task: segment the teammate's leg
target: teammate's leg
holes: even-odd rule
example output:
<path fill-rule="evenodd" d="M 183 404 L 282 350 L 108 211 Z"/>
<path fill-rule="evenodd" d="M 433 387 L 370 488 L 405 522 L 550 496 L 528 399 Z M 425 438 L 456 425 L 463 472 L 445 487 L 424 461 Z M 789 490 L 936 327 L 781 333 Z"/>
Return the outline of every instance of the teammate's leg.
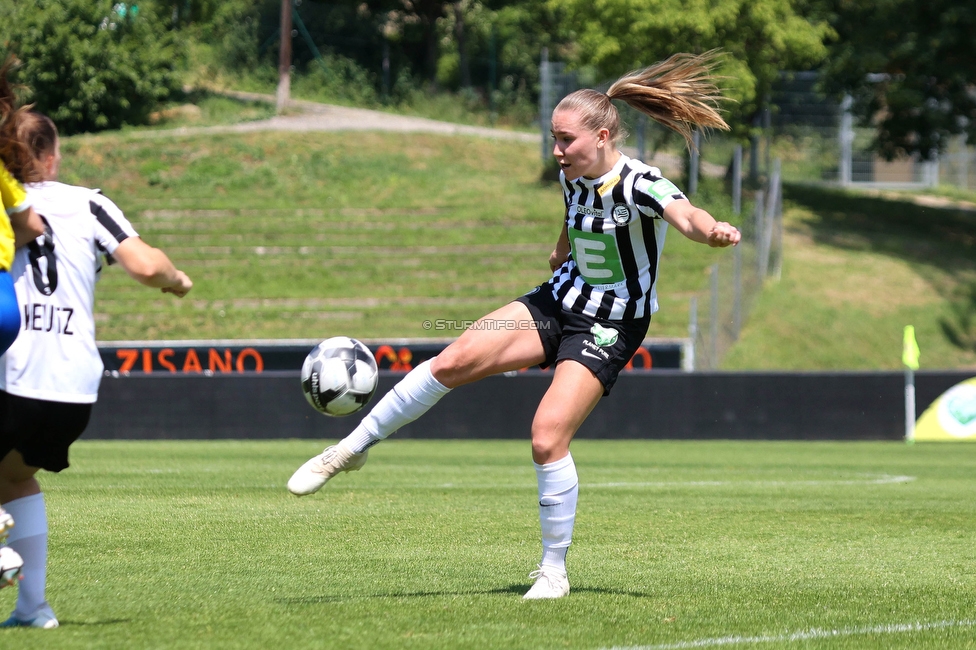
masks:
<path fill-rule="evenodd" d="M 545 599 L 562 597 L 569 593 L 569 583 L 566 570 L 566 554 L 571 542 L 576 512 L 578 492 L 578 479 L 576 469 L 569 447 L 575 433 L 603 395 L 604 386 L 591 370 L 573 360 L 564 360 L 557 364 L 552 384 L 539 405 L 532 426 L 532 453 L 538 481 L 539 507 L 543 551 L 538 570 L 530 574 L 536 581 L 523 598 L 530 599 Z"/>
<path fill-rule="evenodd" d="M 419 418 L 453 388 L 495 374 L 542 363 L 545 357 L 542 343 L 537 330 L 517 323 L 528 323 L 532 317 L 527 306 L 518 302 L 512 302 L 482 318 L 435 358 L 419 365 L 379 400 L 353 432 L 341 441 L 310 460 L 297 470 L 288 482 L 288 489 L 298 496 L 314 493 L 339 472 L 357 470 L 365 463 L 367 450 L 403 426 Z"/>
<path fill-rule="evenodd" d="M 35 477 L 38 468 L 26 465 L 20 453 L 16 450 L 10 452 L 0 463 L 0 503 L 14 517 L 16 524 L 9 534 L 8 543 L 23 559 L 24 563 L 18 588 L 17 604 L 13 613 L 0 627 L 30 626 L 50 629 L 58 626 L 58 622 L 45 597 L 48 542 L 48 525 L 43 494 Z"/>

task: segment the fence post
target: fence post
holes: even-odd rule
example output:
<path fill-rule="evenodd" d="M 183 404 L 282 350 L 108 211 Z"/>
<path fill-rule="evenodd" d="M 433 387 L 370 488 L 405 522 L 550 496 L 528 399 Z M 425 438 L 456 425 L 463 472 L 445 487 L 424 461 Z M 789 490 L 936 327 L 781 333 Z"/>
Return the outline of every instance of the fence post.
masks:
<path fill-rule="evenodd" d="M 732 210 L 735 215 L 739 215 L 741 211 L 742 180 L 741 176 L 742 156 L 742 145 L 736 145 L 734 149 L 732 165 Z"/>
<path fill-rule="evenodd" d="M 689 315 L 689 323 L 688 330 L 690 343 L 685 348 L 684 360 L 682 361 L 683 369 L 687 371 L 693 371 L 696 367 L 696 360 L 695 355 L 698 333 L 698 321 L 697 298 L 695 295 L 690 298 Z"/>
<path fill-rule="evenodd" d="M 697 191 L 699 168 L 699 162 L 700 154 L 699 150 L 700 144 L 700 131 L 696 129 L 693 133 L 692 145 L 692 149 L 690 153 L 688 191 L 688 195 L 694 195 Z"/>
<path fill-rule="evenodd" d="M 849 95 L 845 95 L 841 105 L 841 116 L 839 134 L 840 157 L 839 166 L 839 181 L 842 186 L 849 186 L 852 182 L 852 165 L 853 151 L 852 151 L 854 135 L 853 130 L 853 120 L 851 112 L 851 108 L 853 104 L 853 98 Z"/>
<path fill-rule="evenodd" d="M 718 345 L 719 323 L 719 266 L 717 263 L 712 265 L 711 270 L 711 295 L 710 324 L 710 369 L 716 369 L 718 365 Z"/>
<path fill-rule="evenodd" d="M 763 190 L 758 190 L 755 195 L 754 217 L 755 225 L 755 241 L 757 261 L 757 273 L 760 286 L 761 288 L 765 273 L 765 254 L 763 247 L 765 241 L 764 230 L 765 225 L 764 215 L 765 193 Z"/>
<path fill-rule="evenodd" d="M 542 137 L 541 150 L 541 156 L 543 163 L 547 163 L 550 155 L 548 146 L 550 131 L 550 121 L 552 109 L 551 88 L 551 79 L 550 66 L 548 56 L 548 48 L 543 47 L 541 52 L 540 73 L 540 91 L 539 104 L 540 112 L 540 129 Z"/>
<path fill-rule="evenodd" d="M 775 198 L 772 208 L 772 240 L 771 249 L 773 253 L 773 266 L 772 275 L 777 280 L 781 279 L 783 250 L 782 244 L 783 232 L 782 187 L 781 168 L 781 159 L 777 158 L 774 162 L 772 185 L 771 190 Z"/>
<path fill-rule="evenodd" d="M 737 341 L 740 335 L 742 320 L 742 281 L 741 277 L 742 255 L 741 246 L 737 245 L 733 249 L 734 298 L 733 303 L 733 340 Z"/>

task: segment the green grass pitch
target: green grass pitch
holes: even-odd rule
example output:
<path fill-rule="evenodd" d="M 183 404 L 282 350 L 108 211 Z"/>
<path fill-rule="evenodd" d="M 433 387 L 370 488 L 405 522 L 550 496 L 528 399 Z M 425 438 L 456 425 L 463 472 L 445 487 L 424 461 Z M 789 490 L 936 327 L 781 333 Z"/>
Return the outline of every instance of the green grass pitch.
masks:
<path fill-rule="evenodd" d="M 540 552 L 535 483 L 527 442 L 391 440 L 374 448 L 363 472 L 342 475 L 315 496 L 297 499 L 283 488 L 293 469 L 323 447 L 319 441 L 80 442 L 73 448 L 72 467 L 59 475 L 43 474 L 50 524 L 49 599 L 63 624 L 59 630 L 0 630 L 0 648 L 710 648 L 976 648 L 976 446 L 959 444 L 749 442 L 577 441 L 573 449 L 581 480 L 579 513 L 569 563 L 573 593 L 557 602 L 522 602 Z M 14 589 L 0 591 L 0 615 L 13 608 Z"/>

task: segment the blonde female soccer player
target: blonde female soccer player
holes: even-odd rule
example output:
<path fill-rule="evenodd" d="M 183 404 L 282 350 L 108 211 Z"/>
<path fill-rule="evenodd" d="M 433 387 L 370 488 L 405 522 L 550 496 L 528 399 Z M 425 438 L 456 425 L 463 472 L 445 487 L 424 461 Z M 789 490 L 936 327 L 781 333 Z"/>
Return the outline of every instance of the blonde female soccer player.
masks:
<path fill-rule="evenodd" d="M 45 233 L 17 252 L 12 272 L 19 302 L 27 318 L 20 336 L 0 359 L 0 503 L 17 521 L 9 536 L 9 545 L 24 558 L 15 611 L 0 627 L 58 627 L 58 621 L 46 600 L 47 518 L 43 494 L 35 475 L 41 469 L 58 472 L 68 467 L 68 448 L 85 431 L 104 368 L 96 346 L 93 310 L 94 290 L 103 255 L 120 264 L 134 280 L 182 298 L 193 287 L 188 275 L 177 269 L 163 252 L 144 243 L 116 205 L 98 191 L 56 182 L 61 159 L 56 126 L 44 115 L 28 113 L 23 128 L 43 182 L 27 184 L 28 195 L 44 221 Z"/>
<path fill-rule="evenodd" d="M 570 592 L 565 559 L 571 540 L 577 504 L 578 478 L 570 448 L 571 438 L 602 396 L 609 394 L 620 371 L 644 339 L 651 316 L 658 308 L 656 289 L 659 260 L 668 224 L 693 241 L 716 247 L 735 245 L 741 240 L 739 230 L 691 204 L 684 194 L 656 168 L 625 156 L 618 148 L 622 136 L 618 111 L 610 100 L 620 99 L 690 139 L 693 126 L 728 129 L 716 108 L 720 96 L 710 76 L 712 57 L 682 54 L 619 79 L 605 94 L 592 90 L 576 91 L 562 100 L 552 113 L 551 128 L 566 208 L 560 235 L 549 260 L 551 280 L 483 318 L 436 357 L 414 369 L 378 402 L 352 433 L 300 467 L 287 484 L 295 495 L 312 494 L 338 473 L 362 468 L 369 448 L 423 414 L 452 389 L 490 375 L 534 365 L 555 366 L 552 383 L 538 407 L 531 428 L 532 455 L 537 475 L 543 552 L 526 599 L 559 598 Z"/>

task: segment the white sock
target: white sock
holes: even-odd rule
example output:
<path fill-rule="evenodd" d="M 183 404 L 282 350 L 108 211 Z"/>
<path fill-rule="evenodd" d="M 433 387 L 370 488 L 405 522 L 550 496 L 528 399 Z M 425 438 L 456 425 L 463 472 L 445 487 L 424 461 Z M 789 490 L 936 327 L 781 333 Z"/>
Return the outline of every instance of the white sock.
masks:
<path fill-rule="evenodd" d="M 566 572 L 565 560 L 567 550 L 571 543 L 578 496 L 578 477 L 573 457 L 569 453 L 565 458 L 544 465 L 534 464 L 538 482 L 540 520 L 542 535 L 543 554 L 541 564 Z"/>
<path fill-rule="evenodd" d="M 352 433 L 343 440 L 355 453 L 360 453 L 387 437 L 403 426 L 417 419 L 447 394 L 450 390 L 434 378 L 430 369 L 433 358 L 419 365 L 411 371 L 387 393 L 383 397 L 372 409 Z"/>
<path fill-rule="evenodd" d="M 20 554 L 24 561 L 21 579 L 18 584 L 18 595 L 16 607 L 13 614 L 18 619 L 28 621 L 34 619 L 43 609 L 48 607 L 45 597 L 48 541 L 48 526 L 43 492 L 38 494 L 13 500 L 3 506 L 14 517 L 15 525 L 9 534 L 8 545 Z"/>

